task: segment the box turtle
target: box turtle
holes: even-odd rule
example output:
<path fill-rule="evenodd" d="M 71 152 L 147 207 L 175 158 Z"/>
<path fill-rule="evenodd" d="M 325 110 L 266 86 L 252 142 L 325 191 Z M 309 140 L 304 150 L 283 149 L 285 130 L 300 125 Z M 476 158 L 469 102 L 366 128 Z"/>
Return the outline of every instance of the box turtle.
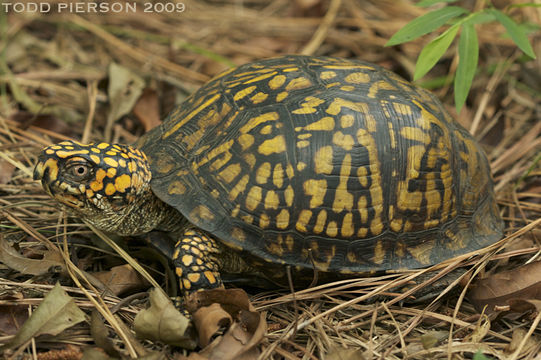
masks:
<path fill-rule="evenodd" d="M 169 232 L 177 238 L 172 258 L 183 292 L 222 286 L 221 273 L 252 274 L 278 282 L 284 279 L 286 264 L 296 273 L 356 274 L 425 267 L 492 244 L 501 238 L 503 225 L 495 199 L 488 161 L 476 140 L 450 116 L 434 96 L 381 67 L 366 62 L 327 57 L 286 56 L 254 62 L 231 69 L 208 82 L 173 111 L 160 126 L 145 134 L 133 146 L 103 143 L 83 144 L 69 140 L 45 148 L 33 173 L 49 194 L 76 215 L 105 231 L 126 235 L 142 234 L 157 229 Z"/>

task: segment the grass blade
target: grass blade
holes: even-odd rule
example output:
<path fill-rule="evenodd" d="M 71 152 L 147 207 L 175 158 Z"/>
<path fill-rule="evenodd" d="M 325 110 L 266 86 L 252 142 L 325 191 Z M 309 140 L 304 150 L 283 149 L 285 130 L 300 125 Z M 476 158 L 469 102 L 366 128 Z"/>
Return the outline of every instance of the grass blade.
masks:
<path fill-rule="evenodd" d="M 465 102 L 473 81 L 474 76 L 476 71 L 478 62 L 479 48 L 477 34 L 473 24 L 464 24 L 460 35 L 458 52 L 459 56 L 459 61 L 455 77 L 454 88 L 455 105 L 458 113 L 460 111 Z"/>
<path fill-rule="evenodd" d="M 463 8 L 455 6 L 449 6 L 438 10 L 432 11 L 413 20 L 406 25 L 392 36 L 390 40 L 384 46 L 390 46 L 399 44 L 413 40 L 421 36 L 431 32 L 443 25 L 449 20 L 453 18 L 461 15 L 467 12 L 467 10 Z"/>
<path fill-rule="evenodd" d="M 437 62 L 444 54 L 454 39 L 460 26 L 457 24 L 451 27 L 435 39 L 426 45 L 421 52 L 417 60 L 414 78 L 416 80 L 424 76 Z"/>

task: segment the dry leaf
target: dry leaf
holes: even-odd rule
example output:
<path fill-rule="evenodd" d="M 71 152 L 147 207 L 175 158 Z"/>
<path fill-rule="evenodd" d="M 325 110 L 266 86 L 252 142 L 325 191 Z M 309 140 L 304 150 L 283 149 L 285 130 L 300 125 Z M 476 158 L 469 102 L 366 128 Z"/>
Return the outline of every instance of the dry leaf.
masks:
<path fill-rule="evenodd" d="M 220 329 L 227 328 L 231 325 L 232 318 L 219 304 L 215 303 L 207 307 L 200 307 L 193 315 L 193 320 L 199 335 L 199 346 L 203 348 L 209 344 L 214 336 Z"/>
<path fill-rule="evenodd" d="M 134 114 L 143 125 L 146 133 L 147 132 L 161 123 L 160 116 L 160 111 L 158 97 L 156 91 L 150 88 L 145 88 L 142 94 L 139 98 L 136 103 L 133 109 Z"/>
<path fill-rule="evenodd" d="M 510 343 L 506 346 L 505 351 L 508 354 L 513 353 L 517 349 L 519 345 L 523 340 L 528 331 L 522 328 L 518 327 L 513 330 L 512 339 Z M 522 353 L 526 353 L 533 348 L 538 346 L 540 340 L 534 334 L 529 337 L 523 349 L 522 348 Z"/>
<path fill-rule="evenodd" d="M 112 123 L 130 112 L 141 94 L 145 84 L 143 79 L 129 70 L 115 63 L 111 63 L 109 69 L 109 83 L 108 92 L 110 107 L 107 123 Z"/>
<path fill-rule="evenodd" d="M 92 274 L 117 296 L 128 292 L 132 292 L 136 290 L 145 289 L 149 286 L 148 282 L 144 280 L 144 278 L 128 264 L 123 264 L 125 265 L 115 266 L 108 271 L 98 272 Z"/>
<path fill-rule="evenodd" d="M 191 355 L 189 359 L 201 359 L 200 355 L 209 360 L 257 360 L 259 353 L 257 346 L 261 341 L 266 331 L 267 326 L 264 315 L 254 311 L 246 293 L 240 289 L 212 289 L 191 294 L 186 301 L 186 306 L 194 315 L 194 323 L 202 338 L 200 342 L 205 344 L 215 337 L 196 357 Z M 234 321 L 222 337 L 216 334 L 218 330 L 232 321 Z"/>
<path fill-rule="evenodd" d="M 483 308 L 487 305 L 486 314 L 494 312 L 494 306 L 500 306 L 509 305 L 509 300 L 514 299 L 541 299 L 541 262 L 534 262 L 509 271 L 503 271 L 492 275 L 484 279 L 481 279 L 473 283 L 468 293 L 468 297 L 478 312 L 482 312 Z"/>
<path fill-rule="evenodd" d="M 79 309 L 72 298 L 63 290 L 61 286 L 57 283 L 52 290 L 48 293 L 29 319 L 26 321 L 17 334 L 10 342 L 0 348 L 0 351 L 20 346 L 33 337 L 36 337 L 43 334 L 56 335 L 68 328 L 85 320 L 85 313 Z"/>
<path fill-rule="evenodd" d="M 259 351 L 256 346 L 260 343 L 264 336 L 266 331 L 266 322 L 263 314 L 241 310 L 241 321 L 233 323 L 227 332 L 221 337 L 216 338 L 213 342 L 201 351 L 200 354 L 210 360 L 254 360 L 258 359 Z"/>
<path fill-rule="evenodd" d="M 17 333 L 21 326 L 29 317 L 28 308 L 26 305 L 4 305 L 0 307 L 0 333 L 4 335 L 13 335 Z M 2 300 L 6 300 L 3 297 Z"/>
<path fill-rule="evenodd" d="M 1 235 L 0 238 L 0 261 L 10 268 L 11 268 L 23 274 L 34 275 L 42 275 L 52 271 L 58 272 L 63 271 L 65 267 L 62 256 L 58 251 L 52 250 L 38 250 L 34 249 L 33 254 L 37 253 L 41 255 L 42 259 L 31 259 L 22 255 L 12 247 L 9 244 Z"/>
<path fill-rule="evenodd" d="M 10 181 L 11 181 L 12 176 L 15 169 L 15 166 L 7 161 L 3 159 L 0 159 L 0 184 L 6 184 Z"/>
<path fill-rule="evenodd" d="M 190 294 L 187 299 L 185 305 L 187 309 L 190 313 L 195 313 L 200 307 L 209 306 L 214 303 L 218 303 L 234 317 L 239 310 L 252 310 L 248 296 L 244 290 L 240 289 L 212 289 L 210 290 L 201 291 Z"/>
<path fill-rule="evenodd" d="M 148 309 L 140 311 L 135 318 L 134 322 L 134 326 L 137 336 L 141 338 L 160 341 L 170 345 L 180 346 L 184 348 L 193 349 L 196 345 L 195 340 L 187 332 L 190 321 L 178 311 L 167 296 L 161 290 L 153 289 L 149 293 L 150 306 Z"/>
<path fill-rule="evenodd" d="M 92 338 L 97 346 L 111 356 L 118 357 L 120 355 L 116 349 L 109 334 L 109 330 L 105 324 L 102 317 L 97 310 L 93 310 L 91 314 L 90 330 Z"/>

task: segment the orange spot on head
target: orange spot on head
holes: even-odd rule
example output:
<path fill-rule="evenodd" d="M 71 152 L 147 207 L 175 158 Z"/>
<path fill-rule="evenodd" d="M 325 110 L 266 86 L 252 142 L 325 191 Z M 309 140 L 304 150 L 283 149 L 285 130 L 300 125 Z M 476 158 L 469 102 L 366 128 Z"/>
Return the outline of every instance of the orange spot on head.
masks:
<path fill-rule="evenodd" d="M 116 188 L 115 187 L 112 183 L 108 183 L 106 186 L 105 190 L 105 194 L 109 196 L 114 194 L 116 192 Z"/>
<path fill-rule="evenodd" d="M 96 172 L 95 180 L 98 182 L 102 182 L 103 180 L 106 176 L 106 171 L 102 169 L 98 169 Z"/>
<path fill-rule="evenodd" d="M 123 192 L 125 192 L 126 189 L 131 186 L 131 178 L 128 174 L 124 174 L 120 176 L 119 176 L 115 179 L 115 183 L 114 186 L 116 189 L 116 191 Z"/>
<path fill-rule="evenodd" d="M 90 188 L 95 192 L 97 192 L 103 189 L 103 182 L 99 181 L 92 181 L 90 184 Z"/>

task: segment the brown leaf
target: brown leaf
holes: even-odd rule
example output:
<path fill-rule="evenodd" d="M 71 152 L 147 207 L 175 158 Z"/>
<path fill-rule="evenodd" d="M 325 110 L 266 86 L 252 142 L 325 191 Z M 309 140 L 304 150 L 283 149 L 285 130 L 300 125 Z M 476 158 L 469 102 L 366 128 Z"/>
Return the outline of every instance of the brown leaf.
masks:
<path fill-rule="evenodd" d="M 22 325 L 29 317 L 28 308 L 26 305 L 4 305 L 0 307 L 0 332 L 3 335 L 12 335 L 16 334 L 19 329 Z"/>
<path fill-rule="evenodd" d="M 187 298 L 185 306 L 190 313 L 195 313 L 200 307 L 209 306 L 214 303 L 218 303 L 222 305 L 223 308 L 231 314 L 231 316 L 235 317 L 239 310 L 252 310 L 252 308 L 247 294 L 241 289 L 210 289 L 212 290 L 200 291 L 192 294 Z"/>
<path fill-rule="evenodd" d="M 494 312 L 496 306 L 501 306 L 510 305 L 509 300 L 524 299 L 541 299 L 541 262 L 535 262 L 512 270 L 496 273 L 484 279 L 481 279 L 473 283 L 469 291 L 468 296 L 477 311 L 481 312 L 486 305 L 488 314 Z"/>
<path fill-rule="evenodd" d="M 200 360 L 202 355 L 206 360 L 248 360 L 257 359 L 259 352 L 256 345 L 260 343 L 266 331 L 267 326 L 264 315 L 254 311 L 247 294 L 242 289 L 215 289 L 193 293 L 186 299 L 186 307 L 193 313 L 195 326 L 200 335 L 200 342 L 204 349 L 195 357 L 190 356 L 189 360 Z M 225 326 L 232 324 L 223 336 L 219 336 L 218 331 Z"/>
<path fill-rule="evenodd" d="M 103 350 L 110 356 L 119 357 L 118 351 L 116 350 L 109 333 L 108 329 L 105 324 L 102 317 L 97 310 L 93 310 L 91 314 L 91 318 L 90 327 L 91 335 L 96 345 Z"/>
<path fill-rule="evenodd" d="M 212 339 L 218 332 L 220 329 L 227 328 L 231 325 L 232 319 L 230 315 L 219 304 L 215 303 L 211 305 L 199 308 L 193 315 L 193 320 L 199 335 L 199 344 L 202 348 L 208 345 Z"/>
<path fill-rule="evenodd" d="M 112 268 L 108 271 L 94 273 L 93 275 L 105 285 L 116 295 L 121 295 L 125 293 L 148 288 L 149 284 L 143 277 L 128 264 L 117 266 Z"/>
<path fill-rule="evenodd" d="M 145 88 L 142 94 L 137 101 L 133 109 L 134 114 L 143 125 L 146 132 L 157 126 L 161 123 L 160 116 L 160 112 L 158 96 L 155 90 L 149 88 Z"/>
<path fill-rule="evenodd" d="M 12 176 L 15 169 L 15 166 L 7 161 L 2 159 L 0 159 L 0 184 L 6 184 L 10 181 L 11 181 Z"/>
<path fill-rule="evenodd" d="M 213 342 L 201 351 L 200 355 L 206 356 L 210 360 L 256 360 L 259 355 L 259 349 L 255 346 L 260 343 L 265 334 L 266 328 L 266 323 L 264 315 L 252 312 L 241 310 L 241 322 L 235 322 L 224 335 L 223 337 L 216 338 Z"/>
<path fill-rule="evenodd" d="M 40 250 L 34 249 L 33 254 L 39 253 L 42 258 L 40 259 L 31 259 L 22 255 L 12 247 L 9 244 L 4 238 L 0 236 L 0 262 L 4 263 L 7 266 L 23 274 L 36 275 L 42 275 L 52 270 L 59 272 L 64 270 L 65 266 L 61 255 L 58 251 L 48 250 Z"/>

